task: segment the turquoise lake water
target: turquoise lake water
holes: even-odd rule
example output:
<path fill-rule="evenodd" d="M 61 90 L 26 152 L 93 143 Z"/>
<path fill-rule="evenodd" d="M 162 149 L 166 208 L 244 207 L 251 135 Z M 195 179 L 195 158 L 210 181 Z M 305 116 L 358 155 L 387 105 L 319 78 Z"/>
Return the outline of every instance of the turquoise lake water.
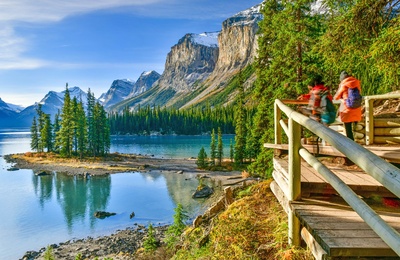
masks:
<path fill-rule="evenodd" d="M 23 130 L 9 129 L 0 129 L 0 228 L 2 236 L 0 236 L 0 259 L 20 259 L 26 251 L 37 250 L 50 244 L 63 242 L 68 240 L 110 234 L 118 230 L 133 227 L 135 223 L 146 225 L 150 223 L 157 225 L 170 224 L 173 220 L 174 209 L 178 203 L 182 204 L 189 217 L 193 218 L 205 210 L 205 200 L 195 200 L 190 197 L 199 183 L 193 176 L 188 174 L 163 174 L 155 172 L 139 172 L 121 173 L 104 176 L 93 177 L 86 179 L 55 172 L 49 176 L 37 176 L 30 170 L 7 171 L 12 165 L 6 163 L 2 157 L 7 154 L 25 152 L 30 150 L 30 137 L 29 132 Z M 210 142 L 210 136 L 112 136 L 111 152 L 130 153 L 148 155 L 165 158 L 183 158 L 196 157 L 202 146 L 208 151 Z M 98 219 L 93 216 L 95 211 L 106 211 L 118 213 L 117 215 L 104 219 Z M 231 135 L 223 136 L 224 154 L 229 155 L 229 141 L 235 137 Z M 135 217 L 130 219 L 129 214 L 135 212 Z"/>

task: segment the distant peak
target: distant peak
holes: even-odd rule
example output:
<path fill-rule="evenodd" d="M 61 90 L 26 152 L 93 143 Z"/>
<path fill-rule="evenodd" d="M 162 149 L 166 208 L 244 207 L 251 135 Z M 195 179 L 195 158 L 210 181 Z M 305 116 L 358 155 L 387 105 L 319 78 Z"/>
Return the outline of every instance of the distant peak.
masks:
<path fill-rule="evenodd" d="M 153 70 L 149 71 L 145 71 L 139 76 L 142 77 L 146 77 L 152 75 L 153 74 L 158 75 L 160 74 Z"/>
<path fill-rule="evenodd" d="M 241 26 L 250 25 L 256 23 L 257 23 L 262 20 L 263 16 L 261 12 L 261 4 L 259 4 L 240 12 L 229 18 L 223 22 L 223 26 Z"/>

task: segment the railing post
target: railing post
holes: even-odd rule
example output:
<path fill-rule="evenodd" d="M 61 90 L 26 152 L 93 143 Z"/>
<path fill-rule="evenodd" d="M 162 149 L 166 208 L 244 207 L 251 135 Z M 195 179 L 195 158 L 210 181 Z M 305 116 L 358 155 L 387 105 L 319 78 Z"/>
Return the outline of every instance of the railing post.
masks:
<path fill-rule="evenodd" d="M 289 118 L 289 163 L 288 167 L 289 175 L 289 201 L 293 201 L 301 199 L 301 158 L 299 154 L 300 147 L 301 133 L 301 126 L 290 117 Z M 289 229 L 289 244 L 297 246 L 300 246 L 300 223 L 298 219 L 295 215 L 291 210 L 288 215 Z"/>
<path fill-rule="evenodd" d="M 282 142 L 282 128 L 280 124 L 280 122 L 282 115 L 281 115 L 282 113 L 279 107 L 275 101 L 274 106 L 274 120 L 275 140 L 275 144 L 281 144 Z"/>
<path fill-rule="evenodd" d="M 366 98 L 365 101 L 365 122 L 366 132 L 365 139 L 366 145 L 370 145 L 373 144 L 374 140 L 374 122 L 373 109 L 373 105 L 374 99 L 368 98 Z"/>

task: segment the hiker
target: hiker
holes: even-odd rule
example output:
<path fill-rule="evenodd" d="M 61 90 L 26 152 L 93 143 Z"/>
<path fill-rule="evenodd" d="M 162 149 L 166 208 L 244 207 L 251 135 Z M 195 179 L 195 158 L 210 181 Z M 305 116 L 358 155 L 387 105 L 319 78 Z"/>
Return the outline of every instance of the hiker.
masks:
<path fill-rule="evenodd" d="M 336 112 L 332 104 L 332 97 L 329 91 L 329 88 L 325 86 L 321 76 L 317 74 L 311 81 L 308 85 L 310 91 L 308 94 L 304 94 L 298 97 L 298 100 L 309 100 L 308 107 L 300 109 L 303 114 L 309 115 L 313 119 L 326 125 L 331 123 L 335 120 Z"/>
<path fill-rule="evenodd" d="M 361 120 L 361 103 L 362 99 L 361 94 L 361 85 L 359 80 L 354 77 L 350 75 L 345 71 L 342 71 L 340 75 L 340 83 L 339 88 L 337 92 L 334 97 L 335 100 L 342 100 L 341 104 L 339 108 L 339 112 L 340 120 L 343 122 L 347 137 L 354 141 L 353 127 Z"/>

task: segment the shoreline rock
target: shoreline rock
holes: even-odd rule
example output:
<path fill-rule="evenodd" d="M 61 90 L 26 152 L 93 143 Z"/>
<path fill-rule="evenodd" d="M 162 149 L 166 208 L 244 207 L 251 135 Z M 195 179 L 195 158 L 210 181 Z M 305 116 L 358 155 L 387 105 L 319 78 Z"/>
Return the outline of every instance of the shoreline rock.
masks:
<path fill-rule="evenodd" d="M 148 229 L 144 226 L 135 224 L 136 226 L 131 228 L 127 228 L 123 230 L 119 230 L 110 235 L 106 235 L 94 238 L 88 237 L 83 239 L 71 240 L 57 244 L 48 245 L 52 248 L 54 256 L 58 259 L 74 259 L 79 253 L 82 257 L 82 259 L 92 259 L 96 257 L 102 258 L 111 257 L 114 259 L 132 259 L 133 255 L 137 252 L 137 250 L 143 247 L 143 243 L 148 233 Z M 27 251 L 21 259 L 26 260 L 44 259 L 44 255 L 47 248 L 43 247 L 38 251 Z M 155 226 L 155 237 L 157 241 L 162 242 L 164 239 L 168 226 Z"/>

